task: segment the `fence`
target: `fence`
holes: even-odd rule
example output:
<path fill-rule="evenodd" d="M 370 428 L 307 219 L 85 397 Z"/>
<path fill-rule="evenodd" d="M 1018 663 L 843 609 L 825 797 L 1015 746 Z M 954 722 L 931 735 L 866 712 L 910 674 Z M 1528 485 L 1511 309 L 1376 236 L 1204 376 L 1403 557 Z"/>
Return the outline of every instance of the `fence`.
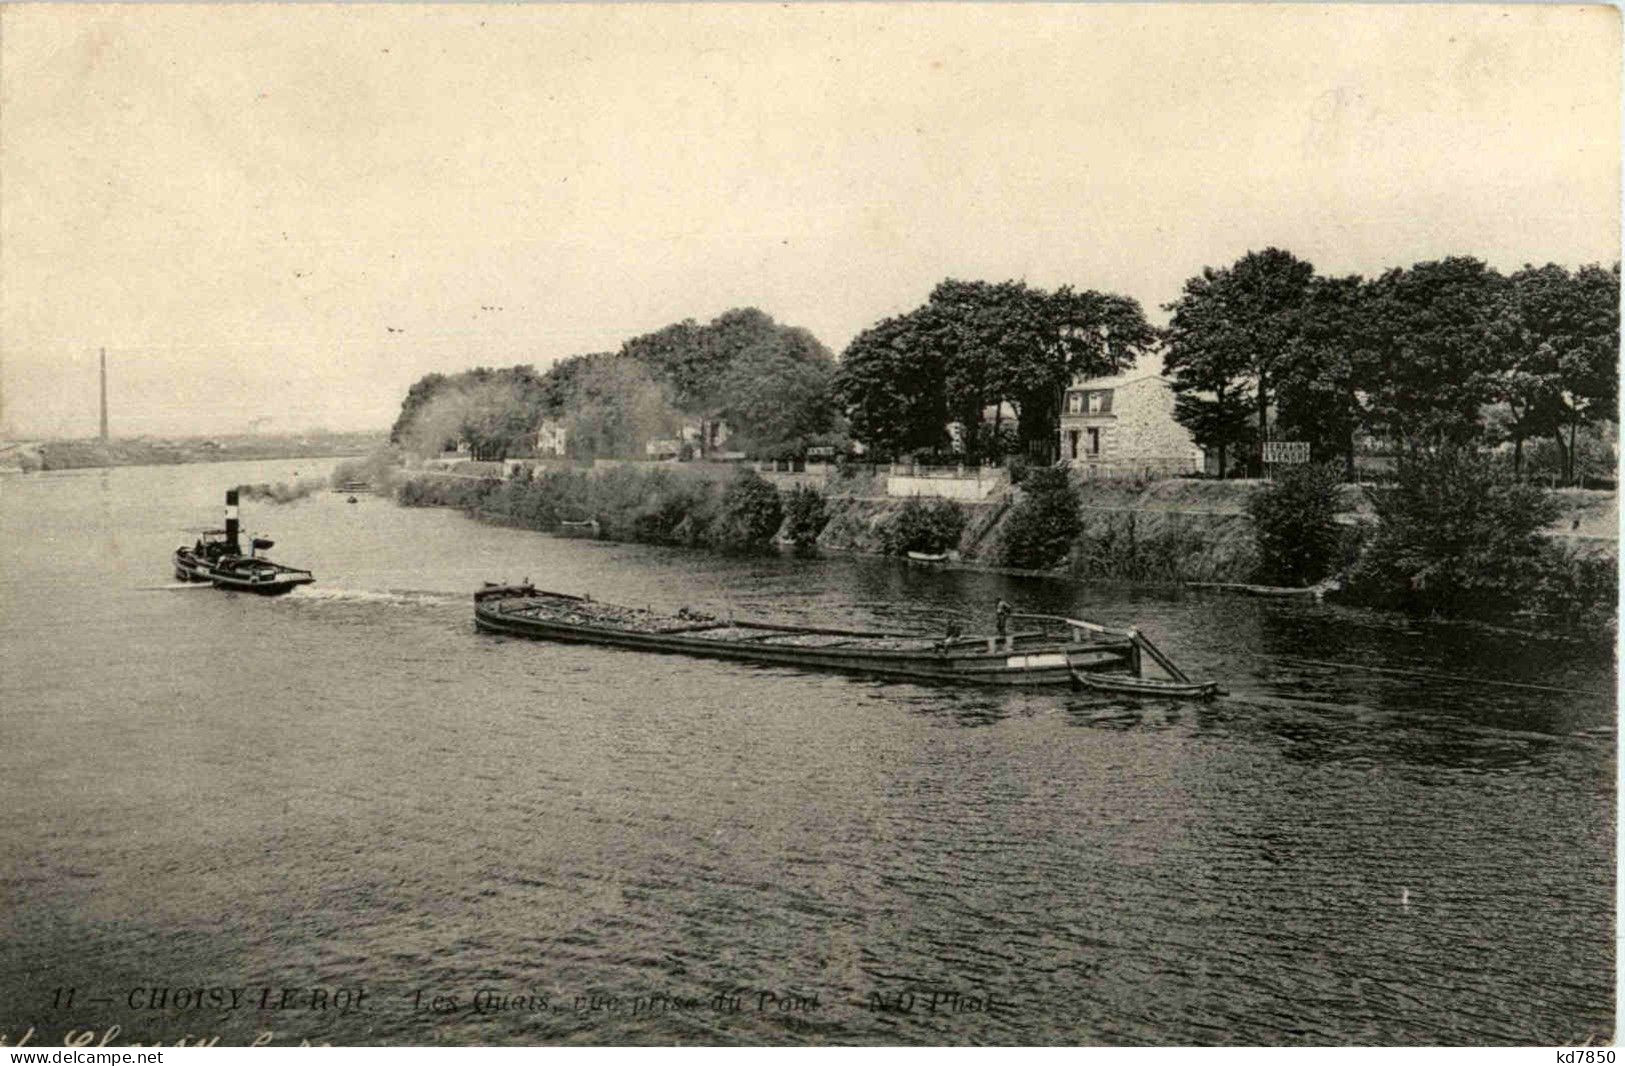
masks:
<path fill-rule="evenodd" d="M 1165 478 L 1186 477 L 1201 473 L 1202 465 L 1200 459 L 1186 458 L 1145 458 L 1132 460 L 1098 461 L 1073 460 L 1069 464 L 1073 473 L 1084 480 L 1125 481 L 1143 481 Z"/>

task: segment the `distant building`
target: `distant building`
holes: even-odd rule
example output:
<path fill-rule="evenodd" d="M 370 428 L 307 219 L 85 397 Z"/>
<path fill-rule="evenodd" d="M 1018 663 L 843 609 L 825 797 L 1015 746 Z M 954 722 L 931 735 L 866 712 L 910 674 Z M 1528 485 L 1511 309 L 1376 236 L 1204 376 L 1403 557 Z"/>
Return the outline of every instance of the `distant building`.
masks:
<path fill-rule="evenodd" d="M 648 441 L 645 445 L 646 459 L 661 461 L 679 458 L 685 442 L 677 439 L 655 439 Z"/>
<path fill-rule="evenodd" d="M 544 418 L 537 432 L 535 442 L 535 450 L 537 457 L 564 457 L 567 453 L 567 429 L 562 421 Z"/>
<path fill-rule="evenodd" d="M 680 429 L 680 442 L 692 445 L 699 454 L 708 456 L 719 449 L 732 435 L 731 429 L 724 420 L 700 418 L 686 421 Z"/>
<path fill-rule="evenodd" d="M 1202 471 L 1204 455 L 1187 430 L 1174 419 L 1174 397 L 1169 380 L 1153 373 L 1132 373 L 1113 377 L 1078 380 L 1066 391 L 1060 422 L 1060 453 L 1062 460 L 1072 465 L 1096 468 L 1103 476 L 1178 476 Z"/>

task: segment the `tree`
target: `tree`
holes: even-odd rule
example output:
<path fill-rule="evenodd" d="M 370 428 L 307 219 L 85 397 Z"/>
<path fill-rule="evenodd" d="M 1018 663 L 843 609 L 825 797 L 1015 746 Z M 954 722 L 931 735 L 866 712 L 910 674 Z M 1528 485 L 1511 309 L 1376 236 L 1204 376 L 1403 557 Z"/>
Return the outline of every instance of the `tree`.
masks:
<path fill-rule="evenodd" d="M 1024 295 L 1027 332 L 1004 360 L 1004 397 L 1018 410 L 1021 440 L 1029 447 L 1041 443 L 1045 454 L 1054 459 L 1059 447 L 1059 424 L 1065 390 L 1076 379 L 1107 376 L 1129 367 L 1156 345 L 1159 336 L 1146 320 L 1138 302 L 1122 295 L 1063 287 L 1052 294 L 1030 289 Z"/>
<path fill-rule="evenodd" d="M 949 414 L 962 428 L 961 444 L 967 459 L 975 463 L 981 456 L 983 411 L 991 404 L 997 404 L 1002 395 L 1005 356 L 1000 347 L 1015 343 L 1018 329 L 1015 285 L 948 279 L 937 285 L 918 314 L 923 327 L 921 340 L 935 349 L 936 360 L 943 370 L 945 398 Z"/>
<path fill-rule="evenodd" d="M 1103 376 L 1130 364 L 1153 345 L 1157 338 L 1136 301 L 1122 296 L 1063 288 L 1053 293 L 1013 281 L 995 283 L 947 279 L 935 287 L 924 305 L 859 337 L 843 359 L 843 397 L 852 408 L 854 433 L 868 444 L 867 432 L 885 435 L 901 409 L 916 419 L 902 435 L 916 447 L 935 447 L 942 430 L 929 428 L 931 420 L 952 418 L 963 427 L 966 459 L 977 461 L 1001 440 L 1004 404 L 1016 411 L 1020 441 L 1056 448 L 1061 398 L 1067 385 L 1078 376 Z M 919 404 L 909 404 L 886 380 L 887 368 L 902 372 Z M 995 412 L 990 432 L 983 431 L 983 412 L 991 406 Z M 855 355 L 866 361 L 846 372 Z"/>
<path fill-rule="evenodd" d="M 835 408 L 832 389 L 836 366 L 831 353 L 807 330 L 781 328 L 738 354 L 721 378 L 720 413 L 733 429 L 736 441 L 755 454 L 769 456 L 800 455 L 810 445 L 828 438 L 835 426 Z"/>
<path fill-rule="evenodd" d="M 713 364 L 715 353 L 705 343 L 702 328 L 692 318 L 628 340 L 620 347 L 619 356 L 639 363 L 655 378 L 670 385 L 673 403 L 685 411 L 702 411 L 710 404 L 715 393 L 715 379 L 720 370 Z"/>
<path fill-rule="evenodd" d="M 816 547 L 817 539 L 828 521 L 826 502 L 823 496 L 817 489 L 803 485 L 794 488 L 784 501 L 786 534 L 800 554 L 811 554 Z"/>
<path fill-rule="evenodd" d="M 672 404 L 682 413 L 707 421 L 724 417 L 749 446 L 777 450 L 802 446 L 806 440 L 827 433 L 834 419 L 826 380 L 834 370 L 831 353 L 807 330 L 781 325 L 757 308 L 736 308 L 723 313 L 702 327 L 690 319 L 630 340 L 622 346 L 621 355 L 645 367 L 656 381 L 666 384 Z M 707 437 L 700 444 L 702 451 L 711 443 Z"/>
<path fill-rule="evenodd" d="M 1507 280 L 1478 259 L 1454 257 L 1389 271 L 1371 284 L 1368 318 L 1372 360 L 1366 383 L 1369 426 L 1412 448 L 1466 444 L 1482 435 L 1482 408 L 1501 392 L 1502 359 L 1509 346 L 1511 317 L 1507 314 Z"/>
<path fill-rule="evenodd" d="M 1277 408 L 1276 431 L 1282 439 L 1309 442 L 1313 459 L 1320 463 L 1340 456 L 1345 478 L 1354 476 L 1355 438 L 1365 416 L 1359 393 L 1371 358 L 1366 320 L 1366 287 L 1358 275 L 1341 278 L 1313 278 L 1301 313 L 1299 327 L 1274 373 Z"/>
<path fill-rule="evenodd" d="M 711 526 L 710 538 L 714 546 L 724 551 L 744 553 L 765 549 L 783 522 L 783 506 L 779 491 L 752 470 L 742 469 L 724 491 L 718 516 Z"/>
<path fill-rule="evenodd" d="M 1351 585 L 1356 596 L 1378 604 L 1447 614 L 1501 617 L 1528 606 L 1542 578 L 1546 525 L 1556 516 L 1555 504 L 1538 488 L 1509 480 L 1489 458 L 1466 448 L 1448 444 L 1433 450 L 1419 450 L 1401 457 L 1396 485 L 1373 496 L 1380 522 L 1353 575 Z"/>
<path fill-rule="evenodd" d="M 1583 267 L 1573 274 L 1557 264 L 1540 267 L 1527 266 L 1509 279 L 1510 297 L 1506 306 L 1511 323 L 1506 333 L 1506 356 L 1496 381 L 1495 398 L 1506 404 L 1508 433 L 1514 442 L 1514 470 L 1521 472 L 1524 441 L 1534 436 L 1552 436 L 1562 457 L 1562 477 L 1567 483 L 1573 480 L 1578 429 L 1585 423 L 1616 417 L 1618 386 L 1619 307 L 1619 265 L 1610 270 L 1595 265 Z"/>
<path fill-rule="evenodd" d="M 1175 417 L 1191 430 L 1199 445 L 1218 448 L 1222 470 L 1226 448 L 1248 440 L 1234 413 L 1246 395 L 1256 407 L 1256 438 L 1266 439 L 1275 378 L 1296 344 L 1314 273 L 1313 265 L 1273 246 L 1261 252 L 1249 252 L 1227 269 L 1204 268 L 1202 274 L 1187 281 L 1180 299 L 1167 306 L 1174 316 L 1165 335 L 1165 372 L 1172 376 L 1177 396 Z"/>
<path fill-rule="evenodd" d="M 1302 328 L 1302 315 L 1314 276 L 1313 265 L 1275 247 L 1248 253 L 1231 268 L 1226 296 L 1227 311 L 1251 352 L 1259 440 L 1268 439 L 1268 410 L 1272 397 L 1273 377 L 1285 361 Z"/>
<path fill-rule="evenodd" d="M 881 529 L 881 540 L 887 554 L 902 555 L 912 552 L 933 554 L 953 550 L 958 544 L 967 521 L 965 509 L 954 500 L 941 498 L 928 501 L 916 496 L 909 498 Z"/>
<path fill-rule="evenodd" d="M 1175 397 L 1175 419 L 1189 430 L 1197 446 L 1216 449 L 1220 476 L 1227 471 L 1227 452 L 1253 440 L 1249 418 L 1253 403 L 1250 386 L 1251 356 L 1227 309 L 1226 273 L 1205 267 L 1201 274 L 1186 280 L 1180 299 L 1166 306 L 1173 316 L 1163 335 L 1164 373 L 1170 377 Z"/>
<path fill-rule="evenodd" d="M 411 388 L 392 438 L 418 454 L 431 454 L 458 440 L 467 441 L 477 459 L 502 459 L 536 429 L 538 400 L 542 379 L 529 364 L 506 369 L 478 367 L 453 376 L 430 374 Z"/>
<path fill-rule="evenodd" d="M 389 438 L 391 443 L 403 444 L 422 408 L 438 393 L 445 387 L 448 381 L 446 375 L 439 373 L 429 373 L 413 384 L 402 404 L 401 411 L 392 427 Z"/>
<path fill-rule="evenodd" d="M 573 406 L 566 418 L 566 441 L 571 454 L 577 458 L 641 457 L 640 451 L 648 441 L 675 435 L 680 420 L 669 401 L 666 390 L 640 362 L 621 356 L 610 356 L 588 362 L 576 377 Z"/>
<path fill-rule="evenodd" d="M 884 320 L 856 336 L 843 355 L 833 386 L 837 401 L 847 409 L 854 437 L 880 452 L 893 456 L 916 450 L 939 448 L 946 439 L 947 401 L 944 372 L 940 352 L 927 341 L 924 317 L 919 311 Z"/>
<path fill-rule="evenodd" d="M 1083 528 L 1078 491 L 1063 468 L 1032 469 L 1023 480 L 1019 499 L 1006 520 L 1002 554 L 1003 565 L 1032 569 L 1049 569 L 1063 562 Z"/>
<path fill-rule="evenodd" d="M 567 416 L 578 402 L 582 379 L 594 369 L 617 357 L 614 353 L 600 352 L 567 357 L 554 362 L 537 382 L 536 397 L 542 416 L 555 419 Z"/>
<path fill-rule="evenodd" d="M 781 329 L 770 316 L 755 308 L 731 309 L 702 327 L 690 319 L 624 342 L 619 354 L 643 364 L 655 378 L 670 386 L 672 402 L 685 413 L 710 417 L 724 400 L 723 380 L 733 362 L 744 352 L 771 339 Z"/>
<path fill-rule="evenodd" d="M 1262 579 L 1275 584 L 1306 586 L 1326 577 L 1339 564 L 1343 537 L 1341 528 L 1336 522 L 1340 476 L 1335 463 L 1296 466 L 1250 498 L 1248 504 L 1258 548 Z"/>

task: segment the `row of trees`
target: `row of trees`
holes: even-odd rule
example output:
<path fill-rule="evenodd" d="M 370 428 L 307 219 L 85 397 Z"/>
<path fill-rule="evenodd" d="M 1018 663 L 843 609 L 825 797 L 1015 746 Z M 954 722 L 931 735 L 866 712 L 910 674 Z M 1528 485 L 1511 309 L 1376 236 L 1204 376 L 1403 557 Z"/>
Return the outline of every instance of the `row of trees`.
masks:
<path fill-rule="evenodd" d="M 548 417 L 565 423 L 572 452 L 580 457 L 638 455 L 647 440 L 676 436 L 683 424 L 726 422 L 734 434 L 729 446 L 764 456 L 796 455 L 813 444 L 843 444 L 847 436 L 884 455 L 946 450 L 955 424 L 967 462 L 1013 453 L 1054 457 L 1064 390 L 1075 378 L 1111 375 L 1158 350 L 1177 395 L 1176 418 L 1221 461 L 1256 454 L 1255 443 L 1269 438 L 1308 441 L 1316 458 L 1339 456 L 1350 473 L 1361 438 L 1385 440 L 1398 452 L 1408 447 L 1512 442 L 1515 466 L 1521 467 L 1526 440 L 1552 440 L 1566 481 L 1572 480 L 1581 429 L 1615 416 L 1618 389 L 1619 267 L 1528 267 L 1507 277 L 1474 258 L 1453 257 L 1388 271 L 1375 278 L 1323 276 L 1290 252 L 1270 247 L 1187 279 L 1164 330 L 1155 329 L 1131 297 L 1066 287 L 1050 292 L 1021 282 L 943 280 L 920 307 L 870 326 L 850 343 L 839 364 L 809 331 L 781 325 L 756 308 L 732 309 L 703 326 L 690 319 L 626 341 L 618 351 L 563 359 L 542 375 L 529 366 L 424 377 L 407 395 L 391 439 L 420 448 L 463 437 L 481 454 L 504 453 Z"/>
<path fill-rule="evenodd" d="M 1177 392 L 1176 415 L 1200 444 L 1224 456 L 1268 438 L 1308 441 L 1317 457 L 1339 456 L 1352 473 L 1357 437 L 1368 434 L 1404 448 L 1513 442 L 1515 466 L 1521 467 L 1524 441 L 1550 437 L 1562 455 L 1564 480 L 1572 480 L 1578 432 L 1586 423 L 1615 418 L 1618 391 L 1619 267 L 1530 267 L 1506 277 L 1475 258 L 1453 257 L 1388 271 L 1376 278 L 1320 276 L 1310 263 L 1272 247 L 1248 254 L 1229 267 L 1206 270 L 1186 282 L 1163 335 L 1164 368 Z"/>
<path fill-rule="evenodd" d="M 1158 337 L 1135 300 L 1120 295 L 1062 287 L 1053 293 L 1018 282 L 948 281 L 940 283 L 920 307 L 867 328 L 846 348 L 834 384 L 834 394 L 848 415 L 853 437 L 872 449 L 891 455 L 946 447 L 950 422 L 961 426 L 963 455 L 971 462 L 1008 449 L 1049 453 L 1057 446 L 1061 400 L 1066 386 L 1074 377 L 1110 374 L 1127 366 L 1154 347 Z M 1006 406 L 1016 414 L 1014 442 L 1006 440 L 1002 414 Z M 994 409 L 992 425 L 984 424 L 984 411 Z"/>
<path fill-rule="evenodd" d="M 806 329 L 781 325 L 756 308 L 732 309 L 703 326 L 690 319 L 626 341 L 618 351 L 580 355 L 561 360 L 541 374 L 528 364 L 502 369 L 477 368 L 457 375 L 429 374 L 410 387 L 390 440 L 422 453 L 438 451 L 448 443 L 466 439 L 481 458 L 501 458 L 533 436 L 545 419 L 563 423 L 569 450 L 578 458 L 638 456 L 649 440 L 676 437 L 684 425 L 726 423 L 732 433 L 728 445 L 764 455 L 792 454 L 839 438 L 840 420 L 831 394 L 836 365 L 831 352 Z"/>

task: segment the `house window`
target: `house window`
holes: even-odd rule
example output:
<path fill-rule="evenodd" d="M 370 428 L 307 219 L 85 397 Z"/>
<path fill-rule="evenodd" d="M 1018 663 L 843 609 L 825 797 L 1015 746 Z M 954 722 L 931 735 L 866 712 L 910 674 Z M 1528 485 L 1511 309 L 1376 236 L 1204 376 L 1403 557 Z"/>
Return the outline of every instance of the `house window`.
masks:
<path fill-rule="evenodd" d="M 1069 458 L 1074 459 L 1078 458 L 1079 452 L 1079 445 L 1080 435 L 1079 431 L 1074 429 L 1069 431 L 1069 443 L 1070 451 Z"/>
<path fill-rule="evenodd" d="M 1078 393 L 1072 393 L 1068 395 L 1068 413 L 1073 414 L 1079 414 L 1082 410 L 1082 394 Z"/>
<path fill-rule="evenodd" d="M 1106 400 L 1107 393 L 1103 391 L 1095 391 L 1088 394 L 1088 412 L 1092 414 L 1103 412 L 1106 408 Z"/>
<path fill-rule="evenodd" d="M 1087 454 L 1091 456 L 1100 456 L 1100 429 L 1092 427 L 1087 430 L 1088 438 Z"/>

